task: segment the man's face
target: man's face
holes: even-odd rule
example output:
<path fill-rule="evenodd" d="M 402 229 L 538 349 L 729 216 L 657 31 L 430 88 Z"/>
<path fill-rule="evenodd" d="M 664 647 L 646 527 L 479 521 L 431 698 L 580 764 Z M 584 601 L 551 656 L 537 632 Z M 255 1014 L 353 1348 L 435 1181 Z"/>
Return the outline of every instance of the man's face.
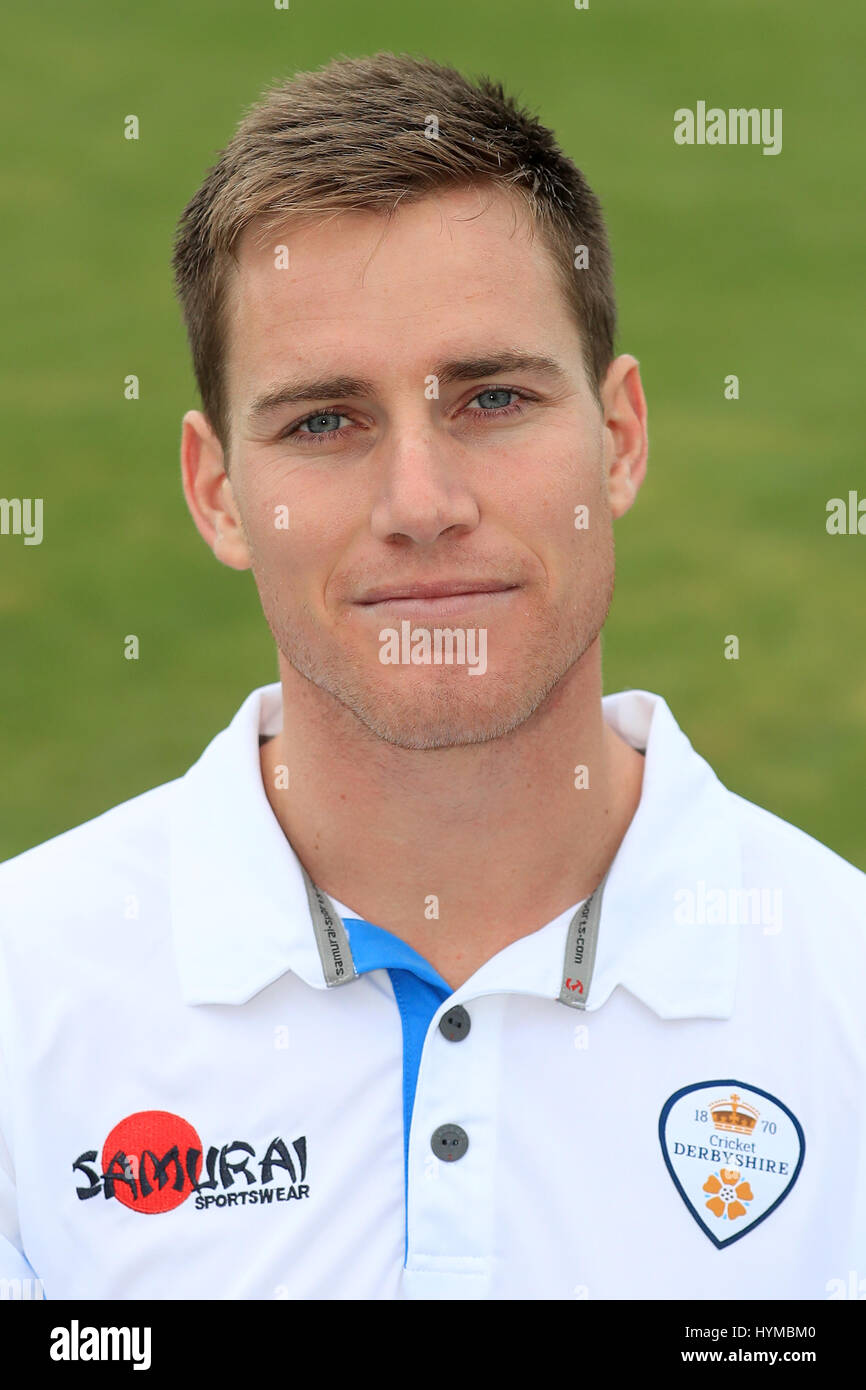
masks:
<path fill-rule="evenodd" d="M 521 205 L 502 194 L 460 189 L 400 208 L 389 224 L 374 213 L 349 213 L 315 224 L 290 224 L 259 249 L 248 228 L 239 248 L 239 270 L 232 284 L 227 372 L 230 429 L 228 508 L 240 523 L 219 558 L 253 570 L 264 612 L 283 660 L 357 717 L 378 738 L 405 748 L 452 746 L 497 738 L 526 721 L 597 639 L 608 610 L 615 576 L 611 518 L 629 506 L 634 488 L 610 486 L 618 475 L 616 431 L 609 430 L 583 371 L 580 335 L 540 236 L 531 241 Z M 436 631 L 462 629 L 468 642 L 466 663 L 425 661 L 421 630 Z M 405 596 L 412 585 L 487 588 L 461 597 Z M 254 412 L 263 396 L 301 385 L 302 396 Z M 588 525 L 575 526 L 576 508 L 588 508 Z M 280 244 L 288 248 L 287 269 L 278 261 Z"/>

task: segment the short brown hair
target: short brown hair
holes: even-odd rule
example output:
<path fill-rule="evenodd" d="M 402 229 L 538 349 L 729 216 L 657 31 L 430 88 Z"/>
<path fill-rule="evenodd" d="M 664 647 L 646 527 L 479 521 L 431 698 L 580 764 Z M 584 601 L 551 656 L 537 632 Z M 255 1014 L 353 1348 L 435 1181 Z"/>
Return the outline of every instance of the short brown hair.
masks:
<path fill-rule="evenodd" d="M 229 435 L 224 374 L 226 273 L 240 235 L 254 221 L 272 222 L 349 211 L 372 210 L 391 215 L 399 201 L 415 201 L 439 190 L 480 183 L 522 195 L 551 252 L 567 298 L 582 333 L 584 367 L 596 397 L 614 353 L 616 315 L 611 256 L 600 203 L 576 165 L 560 149 L 552 133 L 486 77 L 473 83 L 455 70 L 428 59 L 382 52 L 362 58 L 336 58 L 318 71 L 303 72 L 269 89 L 244 117 L 235 134 L 183 212 L 177 230 L 173 258 L 176 289 L 184 315 L 203 410 L 225 450 Z M 576 246 L 587 247 L 586 268 L 575 271 Z M 438 139 L 425 135 L 432 117 L 438 122 Z"/>

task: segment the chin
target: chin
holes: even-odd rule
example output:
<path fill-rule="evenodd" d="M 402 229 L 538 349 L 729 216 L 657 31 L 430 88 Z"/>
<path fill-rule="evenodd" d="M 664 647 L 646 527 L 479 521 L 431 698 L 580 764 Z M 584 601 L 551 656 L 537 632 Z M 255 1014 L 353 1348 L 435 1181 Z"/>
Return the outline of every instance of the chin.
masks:
<path fill-rule="evenodd" d="M 369 654 L 315 641 L 316 634 L 272 623 L 271 628 L 284 661 L 313 686 L 327 696 L 382 743 L 407 750 L 427 750 L 484 744 L 507 736 L 550 705 L 564 681 L 597 636 L 604 614 L 597 624 L 586 621 L 588 615 L 571 612 L 566 634 L 554 614 L 545 614 L 524 646 L 501 648 L 482 674 L 471 674 L 468 665 L 383 665 L 369 660 Z"/>
<path fill-rule="evenodd" d="M 529 685 L 522 671 L 523 684 L 497 677 L 488 681 L 488 676 L 472 678 L 463 670 L 456 679 L 435 689 L 418 685 L 405 691 L 378 688 L 374 691 L 332 692 L 377 738 L 390 745 L 411 750 L 424 750 L 465 746 L 488 742 L 505 736 L 523 724 L 543 703 L 556 681 L 552 679 L 539 687 L 537 678 Z"/>

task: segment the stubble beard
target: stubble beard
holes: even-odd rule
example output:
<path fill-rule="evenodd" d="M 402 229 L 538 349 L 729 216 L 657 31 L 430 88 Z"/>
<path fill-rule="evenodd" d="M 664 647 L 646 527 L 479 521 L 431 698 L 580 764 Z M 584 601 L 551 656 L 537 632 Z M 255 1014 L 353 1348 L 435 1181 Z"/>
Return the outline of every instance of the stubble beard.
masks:
<path fill-rule="evenodd" d="M 563 614 L 546 607 L 535 621 L 525 654 L 512 658 L 508 672 L 496 668 L 495 628 L 488 633 L 489 668 L 481 675 L 469 675 L 469 665 L 379 665 L 376 652 L 376 668 L 358 660 L 329 637 L 328 645 L 310 641 L 310 626 L 288 612 L 284 601 L 259 591 L 267 621 L 281 656 L 299 675 L 336 702 L 378 741 L 403 749 L 421 751 L 483 744 L 509 735 L 542 709 L 569 671 L 579 662 L 600 633 L 612 601 L 614 580 L 612 567 L 606 588 L 583 609 L 575 605 Z M 427 623 L 415 623 L 412 628 L 431 626 Z"/>

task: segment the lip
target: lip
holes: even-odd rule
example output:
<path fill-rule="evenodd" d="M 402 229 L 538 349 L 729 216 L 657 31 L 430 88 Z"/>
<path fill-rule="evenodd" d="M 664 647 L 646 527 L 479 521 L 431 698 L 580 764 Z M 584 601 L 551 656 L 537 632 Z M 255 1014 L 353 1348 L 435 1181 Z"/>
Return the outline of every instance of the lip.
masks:
<path fill-rule="evenodd" d="M 381 621 L 387 613 L 389 619 L 414 618 L 429 621 L 454 617 L 468 613 L 476 613 L 480 610 L 494 608 L 508 602 L 519 591 L 517 585 L 496 590 L 478 590 L 434 597 L 394 597 L 359 606 Z"/>
<path fill-rule="evenodd" d="M 373 606 L 385 603 L 430 603 L 466 597 L 476 597 L 511 592 L 519 586 L 488 580 L 455 580 L 380 587 L 370 591 L 361 599 L 356 601 L 359 606 Z"/>

